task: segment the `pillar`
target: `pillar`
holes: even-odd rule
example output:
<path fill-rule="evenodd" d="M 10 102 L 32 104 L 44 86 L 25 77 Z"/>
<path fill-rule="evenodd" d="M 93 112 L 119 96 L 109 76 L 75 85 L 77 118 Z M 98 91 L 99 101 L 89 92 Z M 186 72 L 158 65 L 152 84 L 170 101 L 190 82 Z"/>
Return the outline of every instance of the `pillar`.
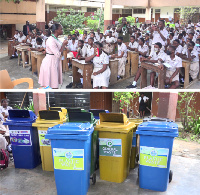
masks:
<path fill-rule="evenodd" d="M 47 24 L 48 24 L 50 20 L 49 15 L 49 11 L 50 13 L 49 9 L 49 5 L 46 5 L 46 20 Z"/>
<path fill-rule="evenodd" d="M 107 28 L 107 27 L 111 25 L 112 23 L 112 0 L 107 0 L 105 1 L 104 12 L 104 32 Z"/>
<path fill-rule="evenodd" d="M 147 9 L 146 7 L 146 12 L 145 21 L 147 24 L 151 23 L 151 8 L 149 6 Z"/>
<path fill-rule="evenodd" d="M 37 0 L 36 3 L 36 26 L 39 30 L 43 30 L 44 32 L 45 28 L 45 0 Z"/>
<path fill-rule="evenodd" d="M 178 93 L 176 92 L 172 92 L 168 93 L 164 92 L 160 92 L 162 93 L 159 93 L 158 112 L 158 117 L 167 118 L 171 119 L 171 120 L 175 121 L 176 117 L 176 112 L 178 97 Z"/>
<path fill-rule="evenodd" d="M 38 115 L 39 111 L 42 110 L 46 110 L 46 93 L 44 92 L 37 93 L 33 92 L 33 96 L 34 110 L 36 115 Z"/>

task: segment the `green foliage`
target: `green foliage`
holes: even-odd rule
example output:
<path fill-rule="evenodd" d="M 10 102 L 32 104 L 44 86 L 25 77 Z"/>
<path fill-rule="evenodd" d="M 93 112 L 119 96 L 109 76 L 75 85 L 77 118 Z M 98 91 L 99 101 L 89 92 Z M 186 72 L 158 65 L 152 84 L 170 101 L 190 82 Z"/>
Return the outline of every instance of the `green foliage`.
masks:
<path fill-rule="evenodd" d="M 196 103 L 195 98 L 195 93 L 193 92 L 182 92 L 184 93 L 179 93 L 179 97 L 182 98 L 178 101 L 177 106 L 177 108 L 179 112 L 181 119 L 182 124 L 184 129 L 184 131 L 189 132 L 196 134 L 199 134 L 200 132 L 200 111 L 195 108 Z"/>
<path fill-rule="evenodd" d="M 135 25 L 135 18 L 131 16 L 126 17 L 127 21 L 127 22 L 131 23 L 129 24 L 131 25 Z M 120 17 L 118 20 L 119 24 L 122 24 L 122 18 L 124 17 Z"/>
<path fill-rule="evenodd" d="M 168 23 L 170 28 L 174 28 L 175 30 L 175 24 L 173 24 L 169 22 L 165 22 L 165 26 L 167 26 Z"/>
<path fill-rule="evenodd" d="M 34 112 L 34 107 L 33 100 L 29 105 L 28 107 L 21 108 L 21 106 L 17 105 L 13 106 L 16 108 L 20 110 L 23 110 L 21 109 L 26 110 L 30 110 Z"/>
<path fill-rule="evenodd" d="M 139 92 L 114 92 L 114 96 L 113 100 L 117 102 L 119 102 L 120 106 L 120 111 L 124 112 L 123 111 L 124 107 L 128 107 L 133 99 L 134 99 L 140 96 Z"/>
<path fill-rule="evenodd" d="M 80 11 L 76 12 L 75 10 L 71 9 L 62 9 L 57 11 L 57 15 L 53 20 L 60 23 L 63 27 L 64 34 L 69 34 L 71 30 L 72 31 L 77 29 L 81 29 L 85 28 L 85 24 L 83 23 L 90 17 L 85 17 L 83 12 Z"/>
<path fill-rule="evenodd" d="M 100 28 L 100 31 L 103 32 L 104 28 L 104 11 L 100 9 L 98 9 L 96 13 L 95 11 L 93 16 L 92 14 L 88 19 L 87 22 L 87 27 L 91 28 L 89 29 L 94 29 L 95 32 L 97 29 L 98 28 Z M 100 23 L 99 25 L 99 21 L 100 19 Z"/>
<path fill-rule="evenodd" d="M 83 34 L 84 30 L 80 30 L 82 29 L 78 30 L 79 34 Z M 72 30 L 74 31 L 70 31 L 70 33 L 71 35 L 75 33 L 76 30 Z"/>
<path fill-rule="evenodd" d="M 179 13 L 181 17 L 181 20 L 185 23 L 189 22 L 188 21 L 188 20 L 192 20 L 196 13 L 199 13 L 199 7 L 192 7 L 188 6 L 183 8 L 182 8 L 176 13 Z"/>

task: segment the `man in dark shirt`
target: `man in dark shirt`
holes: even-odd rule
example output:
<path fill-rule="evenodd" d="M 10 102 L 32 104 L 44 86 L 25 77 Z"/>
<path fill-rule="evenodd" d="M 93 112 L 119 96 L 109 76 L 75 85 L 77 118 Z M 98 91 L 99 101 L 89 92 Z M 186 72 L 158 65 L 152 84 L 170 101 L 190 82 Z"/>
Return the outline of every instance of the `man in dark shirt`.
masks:
<path fill-rule="evenodd" d="M 30 24 L 29 26 L 29 21 L 26 21 L 26 25 L 23 26 L 23 33 L 26 37 L 28 34 L 30 30 L 31 32 Z"/>

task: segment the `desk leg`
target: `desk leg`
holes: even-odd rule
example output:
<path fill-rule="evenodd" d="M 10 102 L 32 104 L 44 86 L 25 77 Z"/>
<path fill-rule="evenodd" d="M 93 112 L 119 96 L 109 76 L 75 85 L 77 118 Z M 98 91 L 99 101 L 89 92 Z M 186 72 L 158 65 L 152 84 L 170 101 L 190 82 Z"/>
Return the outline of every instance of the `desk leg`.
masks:
<path fill-rule="evenodd" d="M 32 70 L 32 74 L 37 71 L 37 59 L 33 56 L 31 56 Z"/>
<path fill-rule="evenodd" d="M 67 56 L 67 52 L 65 51 L 63 52 L 64 60 L 62 61 L 63 65 L 63 72 L 65 72 L 69 71 L 68 63 Z"/>
<path fill-rule="evenodd" d="M 158 74 L 158 88 L 160 89 L 164 89 L 165 87 L 165 82 L 166 70 L 162 70 L 164 71 L 160 71 Z"/>
<path fill-rule="evenodd" d="M 111 73 L 110 78 L 110 85 L 112 85 L 116 83 L 117 83 L 118 69 L 118 61 L 111 61 L 110 64 L 110 69 Z"/>
<path fill-rule="evenodd" d="M 20 66 L 20 52 L 21 51 L 17 50 L 18 58 L 18 66 Z"/>
<path fill-rule="evenodd" d="M 38 76 L 39 78 L 41 64 L 43 59 L 43 56 L 38 55 L 37 62 L 37 70 Z"/>
<path fill-rule="evenodd" d="M 23 64 L 23 68 L 25 68 L 25 51 L 22 51 L 22 58 Z"/>
<path fill-rule="evenodd" d="M 189 85 L 189 74 L 190 66 L 185 66 L 185 74 L 184 85 L 184 89 L 186 89 Z"/>
<path fill-rule="evenodd" d="M 141 78 L 140 87 L 141 89 L 145 87 L 147 87 L 147 69 L 146 69 L 142 67 L 141 68 Z"/>
<path fill-rule="evenodd" d="M 32 65 L 31 62 L 31 52 L 29 51 L 28 50 L 29 62 L 30 67 Z"/>
<path fill-rule="evenodd" d="M 73 77 L 73 86 L 75 87 L 76 84 L 80 83 L 80 74 L 78 72 L 78 68 L 77 67 L 73 65 L 73 61 L 72 62 Z"/>
<path fill-rule="evenodd" d="M 131 54 L 131 76 L 135 76 L 137 72 L 138 68 L 139 56 L 138 54 Z"/>
<path fill-rule="evenodd" d="M 83 89 L 92 89 L 91 80 L 92 70 L 93 72 L 91 65 L 84 65 L 83 74 Z"/>

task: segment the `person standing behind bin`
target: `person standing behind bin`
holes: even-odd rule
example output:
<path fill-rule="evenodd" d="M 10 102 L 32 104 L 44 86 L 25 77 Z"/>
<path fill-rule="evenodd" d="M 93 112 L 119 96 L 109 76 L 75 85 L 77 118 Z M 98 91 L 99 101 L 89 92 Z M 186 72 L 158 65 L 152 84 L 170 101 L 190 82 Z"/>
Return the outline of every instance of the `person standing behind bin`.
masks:
<path fill-rule="evenodd" d="M 62 83 L 62 63 L 61 59 L 63 50 L 64 50 L 68 43 L 68 41 L 66 40 L 62 43 L 58 40 L 58 36 L 63 34 L 63 32 L 62 25 L 56 23 L 51 26 L 51 30 L 52 34 L 48 39 L 46 43 L 46 57 L 43 59 L 40 70 L 39 80 L 38 82 L 42 87 L 49 86 L 52 88 L 58 88 L 60 83 L 61 85 Z"/>
<path fill-rule="evenodd" d="M 146 104 L 149 99 L 148 97 L 144 96 L 144 93 L 141 93 L 141 96 L 139 98 L 139 107 L 140 117 L 143 118 L 144 118 L 145 113 L 147 105 Z"/>

